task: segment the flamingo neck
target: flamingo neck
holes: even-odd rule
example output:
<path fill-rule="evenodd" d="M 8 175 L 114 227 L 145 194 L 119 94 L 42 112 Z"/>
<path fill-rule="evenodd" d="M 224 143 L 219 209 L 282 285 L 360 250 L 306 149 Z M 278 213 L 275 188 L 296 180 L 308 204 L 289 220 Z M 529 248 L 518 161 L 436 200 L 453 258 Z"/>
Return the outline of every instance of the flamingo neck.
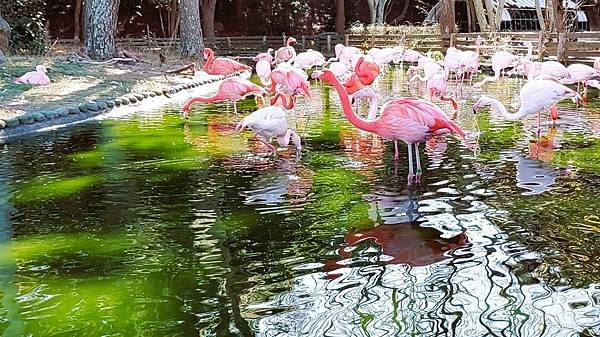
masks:
<path fill-rule="evenodd" d="M 186 102 L 182 108 L 183 111 L 188 111 L 191 106 L 192 105 L 197 102 L 211 102 L 210 99 L 211 98 L 201 97 L 195 97 Z"/>
<path fill-rule="evenodd" d="M 375 119 L 377 115 L 379 99 L 377 95 L 376 94 L 372 94 L 368 96 L 371 100 L 369 104 L 370 104 L 370 106 L 369 111 L 367 116 L 367 120 L 373 120 Z"/>
<path fill-rule="evenodd" d="M 365 120 L 357 115 L 355 111 L 353 111 L 348 95 L 346 91 L 342 85 L 332 73 L 333 80 L 329 81 L 336 90 L 340 99 L 345 117 L 355 126 L 360 129 L 371 132 L 375 132 L 377 120 L 371 121 Z"/>
<path fill-rule="evenodd" d="M 214 58 L 213 52 L 212 51 L 208 53 L 208 57 L 204 65 L 205 72 L 211 69 Z"/>
<path fill-rule="evenodd" d="M 515 113 L 509 113 L 504 105 L 499 101 L 495 99 L 491 98 L 489 99 L 492 109 L 500 113 L 505 119 L 513 121 L 518 120 L 527 115 L 527 111 L 524 110 L 522 104 L 521 105 L 520 109 Z"/>

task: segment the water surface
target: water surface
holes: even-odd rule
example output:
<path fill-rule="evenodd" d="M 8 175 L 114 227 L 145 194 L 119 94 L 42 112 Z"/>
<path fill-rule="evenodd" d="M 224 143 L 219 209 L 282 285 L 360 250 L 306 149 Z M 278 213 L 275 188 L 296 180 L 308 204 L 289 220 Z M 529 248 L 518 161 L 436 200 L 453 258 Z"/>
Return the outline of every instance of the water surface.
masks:
<path fill-rule="evenodd" d="M 242 116 L 227 112 L 226 105 L 197 106 L 187 123 L 174 108 L 87 123 L 6 143 L 0 150 L 0 328 L 6 336 L 396 336 L 600 336 L 600 142 L 600 107 L 595 101 L 577 109 L 571 102 L 561 103 L 559 124 L 543 123 L 539 141 L 535 117 L 516 122 L 503 121 L 494 111 L 473 115 L 470 108 L 479 91 L 461 98 L 458 121 L 470 135 L 465 141 L 450 137 L 434 139 L 421 146 L 421 158 L 425 171 L 421 186 L 407 187 L 406 147 L 401 145 L 401 162 L 393 162 L 393 144 L 357 130 L 343 118 L 335 90 L 313 83 L 314 100 L 304 107 L 314 112 L 305 131 L 306 113 L 298 112 L 298 125 L 306 145 L 301 157 L 282 149 L 275 158 L 266 154 L 266 146 L 252 140 L 250 134 L 233 135 L 233 127 Z M 393 70 L 377 89 L 386 97 L 418 93 Z M 520 80 L 505 80 L 485 87 L 486 92 L 514 104 Z M 253 111 L 253 100 L 243 101 L 240 110 Z"/>

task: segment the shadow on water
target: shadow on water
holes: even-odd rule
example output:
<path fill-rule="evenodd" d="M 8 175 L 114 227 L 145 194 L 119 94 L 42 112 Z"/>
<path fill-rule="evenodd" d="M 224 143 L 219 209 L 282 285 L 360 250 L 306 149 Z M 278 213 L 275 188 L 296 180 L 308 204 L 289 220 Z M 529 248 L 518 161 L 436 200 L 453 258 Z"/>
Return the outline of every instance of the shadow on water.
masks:
<path fill-rule="evenodd" d="M 249 133 L 233 134 L 233 127 L 241 118 L 219 105 L 198 106 L 186 123 L 175 109 L 92 122 L 12 142 L 0 149 L 0 292 L 0 327 L 5 335 L 32 335 L 249 336 L 324 335 L 355 336 L 452 335 L 571 336 L 600 334 L 600 208 L 599 105 L 593 101 L 583 108 L 561 103 L 559 124 L 542 123 L 542 137 L 537 140 L 535 117 L 516 122 L 503 121 L 494 111 L 473 115 L 469 108 L 480 92 L 463 92 L 457 121 L 469 132 L 467 141 L 436 137 L 420 147 L 424 169 L 423 184 L 408 190 L 406 184 L 407 162 L 393 162 L 393 144 L 354 129 L 342 116 L 337 95 L 329 87 L 313 83 L 314 100 L 300 103 L 312 111 L 307 131 L 303 130 L 308 114 L 298 113 L 300 134 L 306 133 L 302 157 L 282 148 L 274 158 Z M 416 94 L 418 87 L 408 87 L 403 76 L 396 73 L 378 87 L 383 97 Z M 506 79 L 486 86 L 486 92 L 512 104 L 519 81 Z M 253 109 L 251 100 L 239 104 L 244 112 Z"/>

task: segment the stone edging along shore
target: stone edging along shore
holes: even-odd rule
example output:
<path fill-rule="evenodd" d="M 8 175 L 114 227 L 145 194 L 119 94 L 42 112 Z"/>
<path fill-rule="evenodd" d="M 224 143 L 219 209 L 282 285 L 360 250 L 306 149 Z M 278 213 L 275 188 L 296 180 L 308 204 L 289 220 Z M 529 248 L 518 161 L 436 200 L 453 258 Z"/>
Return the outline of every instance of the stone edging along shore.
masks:
<path fill-rule="evenodd" d="M 80 121 L 99 114 L 105 113 L 116 107 L 139 103 L 147 98 L 155 97 L 163 95 L 167 96 L 185 90 L 195 88 L 241 74 L 243 72 L 236 72 L 229 75 L 195 81 L 190 83 L 180 84 L 168 89 L 138 93 L 132 93 L 111 99 L 103 99 L 82 103 L 77 106 L 70 106 L 62 107 L 52 110 L 28 112 L 18 116 L 0 119 L 0 141 L 4 140 L 13 136 L 17 136 L 50 126 L 60 124 Z"/>

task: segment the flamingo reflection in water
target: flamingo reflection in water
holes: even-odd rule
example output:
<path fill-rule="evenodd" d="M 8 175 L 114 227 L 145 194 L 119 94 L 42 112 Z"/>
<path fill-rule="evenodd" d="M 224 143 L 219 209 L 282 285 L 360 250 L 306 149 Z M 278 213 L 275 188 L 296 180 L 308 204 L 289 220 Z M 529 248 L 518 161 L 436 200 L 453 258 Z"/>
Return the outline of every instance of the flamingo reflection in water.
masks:
<path fill-rule="evenodd" d="M 421 227 L 420 222 L 421 215 L 418 211 L 418 200 L 414 198 L 411 189 L 405 196 L 396 192 L 379 189 L 366 198 L 370 203 L 369 218 L 379 224 L 371 228 L 362 229 L 345 235 L 343 247 L 339 248 L 336 252 L 342 259 L 338 261 L 325 261 L 325 268 L 328 279 L 334 279 L 340 275 L 333 271 L 360 261 L 365 261 L 369 264 L 402 264 L 414 267 L 427 266 L 450 258 L 450 253 L 456 249 L 470 245 L 467 236 L 463 231 L 450 238 L 443 238 L 443 233 L 435 228 Z M 373 249 L 377 252 L 373 257 Z"/>

